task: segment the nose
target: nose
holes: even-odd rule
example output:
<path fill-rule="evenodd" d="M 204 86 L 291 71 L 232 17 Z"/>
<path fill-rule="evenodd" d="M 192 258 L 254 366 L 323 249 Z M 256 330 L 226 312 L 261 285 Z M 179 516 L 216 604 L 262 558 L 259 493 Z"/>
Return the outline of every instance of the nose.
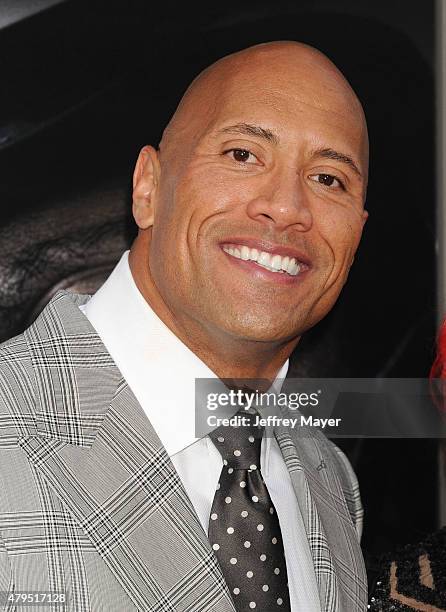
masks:
<path fill-rule="evenodd" d="M 256 220 L 271 225 L 280 231 L 292 226 L 305 233 L 313 226 L 313 215 L 310 205 L 309 196 L 305 189 L 301 178 L 295 169 L 287 169 L 270 177 L 268 183 L 262 186 L 261 193 L 250 200 L 247 209 L 248 216 Z"/>

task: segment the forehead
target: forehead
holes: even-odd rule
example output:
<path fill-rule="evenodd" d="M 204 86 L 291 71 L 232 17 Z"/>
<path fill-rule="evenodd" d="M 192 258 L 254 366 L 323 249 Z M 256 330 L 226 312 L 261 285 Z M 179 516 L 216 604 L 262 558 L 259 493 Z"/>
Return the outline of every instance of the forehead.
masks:
<path fill-rule="evenodd" d="M 322 69 L 316 76 L 309 74 L 308 65 L 297 69 L 290 70 L 277 69 L 276 74 L 255 68 L 251 70 L 235 71 L 226 78 L 212 104 L 212 115 L 204 133 L 209 135 L 218 133 L 220 128 L 241 122 L 258 125 L 269 129 L 277 135 L 282 144 L 293 144 L 347 148 L 365 165 L 367 157 L 367 132 L 361 108 L 352 91 L 343 83 L 338 75 Z"/>

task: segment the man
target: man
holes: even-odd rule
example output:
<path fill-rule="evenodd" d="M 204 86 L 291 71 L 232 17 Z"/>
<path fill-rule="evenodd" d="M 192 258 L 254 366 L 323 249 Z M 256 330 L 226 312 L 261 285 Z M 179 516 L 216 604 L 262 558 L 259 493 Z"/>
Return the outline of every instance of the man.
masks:
<path fill-rule="evenodd" d="M 356 612 L 366 608 L 365 572 L 359 545 L 362 515 L 355 476 L 343 454 L 320 434 L 307 431 L 306 436 L 277 427 L 272 438 L 231 439 L 236 459 L 255 446 L 258 465 L 233 465 L 225 456 L 225 438 L 220 431 L 196 440 L 194 433 L 193 390 L 195 378 L 206 377 L 278 380 L 286 375 L 289 357 L 303 333 L 329 312 L 346 280 L 367 215 L 364 209 L 368 160 L 367 130 L 362 108 L 350 86 L 332 63 L 318 51 L 292 41 L 259 45 L 227 57 L 205 70 L 190 86 L 163 135 L 158 151 L 148 145 L 141 150 L 134 174 L 133 215 L 140 231 L 132 247 L 94 298 L 59 292 L 28 331 L 4 344 L 1 353 L 1 392 L 2 454 L 0 474 L 1 589 L 5 591 L 51 591 L 65 594 L 67 610 L 228 612 L 240 609 Z M 241 497 L 254 485 L 259 487 L 260 494 Z"/>

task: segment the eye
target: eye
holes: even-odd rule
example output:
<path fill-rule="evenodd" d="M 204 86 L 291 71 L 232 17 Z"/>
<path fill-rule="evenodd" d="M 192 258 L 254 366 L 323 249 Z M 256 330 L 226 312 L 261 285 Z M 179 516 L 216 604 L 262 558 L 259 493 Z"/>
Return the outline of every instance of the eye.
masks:
<path fill-rule="evenodd" d="M 239 163 L 255 163 L 257 160 L 256 156 L 248 150 L 244 149 L 235 148 L 225 151 L 224 150 L 224 154 L 230 154 L 235 161 Z"/>
<path fill-rule="evenodd" d="M 309 176 L 310 180 L 317 182 L 327 187 L 332 188 L 340 188 L 345 191 L 345 187 L 341 180 L 334 176 L 329 174 L 321 173 Z"/>

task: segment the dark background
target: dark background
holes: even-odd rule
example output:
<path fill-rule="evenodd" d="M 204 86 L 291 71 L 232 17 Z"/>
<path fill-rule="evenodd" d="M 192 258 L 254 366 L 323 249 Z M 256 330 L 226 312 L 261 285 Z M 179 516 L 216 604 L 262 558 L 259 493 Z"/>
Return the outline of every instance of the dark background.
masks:
<path fill-rule="evenodd" d="M 130 213 L 130 178 L 139 149 L 146 143 L 155 144 L 186 86 L 200 70 L 222 55 L 259 42 L 278 39 L 302 40 L 324 51 L 343 71 L 362 100 L 368 121 L 371 147 L 370 180 L 367 203 L 370 216 L 349 282 L 331 314 L 303 339 L 292 358 L 290 375 L 361 377 L 427 377 L 434 350 L 436 311 L 435 307 L 434 8 L 433 1 L 283 1 L 232 2 L 184 5 L 168 0 L 158 4 L 137 1 L 115 2 L 61 2 L 47 9 L 44 1 L 22 2 L 0 4 L 0 340 L 20 332 L 59 287 L 94 292 L 135 235 Z M 437 443 L 431 440 L 341 440 L 358 474 L 366 513 L 363 543 L 366 552 L 379 553 L 420 538 L 437 527 Z"/>

